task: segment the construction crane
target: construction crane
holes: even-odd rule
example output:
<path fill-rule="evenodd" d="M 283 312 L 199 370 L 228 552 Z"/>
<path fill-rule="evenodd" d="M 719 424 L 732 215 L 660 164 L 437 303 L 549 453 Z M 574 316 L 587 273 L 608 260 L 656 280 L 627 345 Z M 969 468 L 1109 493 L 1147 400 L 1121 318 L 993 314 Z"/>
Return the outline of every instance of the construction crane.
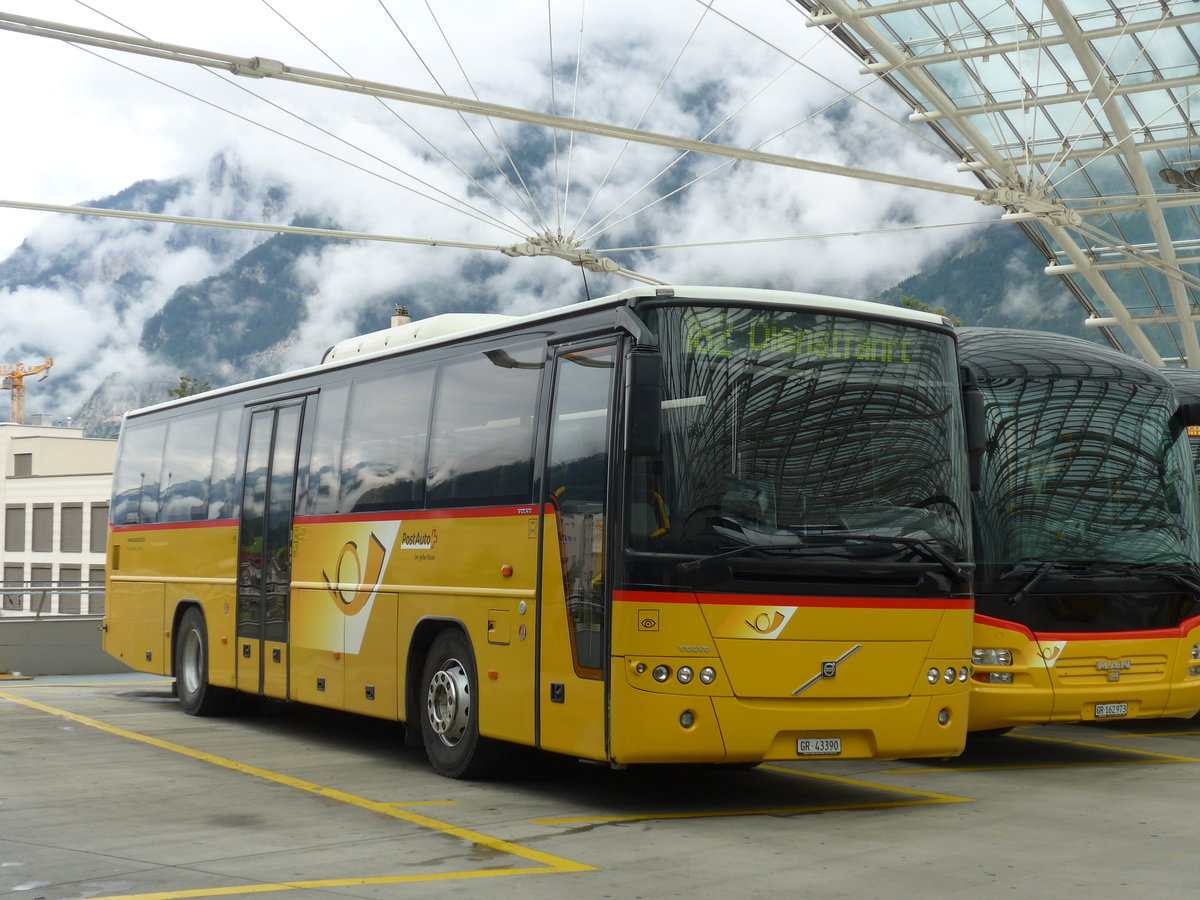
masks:
<path fill-rule="evenodd" d="M 25 421 L 25 391 L 24 378 L 48 370 L 53 366 L 53 358 L 47 357 L 43 364 L 27 366 L 23 363 L 11 364 L 0 364 L 0 374 L 3 378 L 2 389 L 11 391 L 10 414 L 10 422 L 23 425 Z M 44 380 L 48 375 L 44 374 L 38 381 Z"/>

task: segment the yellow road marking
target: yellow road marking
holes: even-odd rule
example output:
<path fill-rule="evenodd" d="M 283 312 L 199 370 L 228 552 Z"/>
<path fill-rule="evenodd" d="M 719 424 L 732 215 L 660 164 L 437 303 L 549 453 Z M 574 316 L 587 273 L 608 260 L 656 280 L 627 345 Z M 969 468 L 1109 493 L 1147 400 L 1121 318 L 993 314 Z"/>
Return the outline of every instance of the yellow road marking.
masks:
<path fill-rule="evenodd" d="M 538 863 L 540 867 L 502 870 L 472 870 L 463 872 L 288 882 L 106 897 L 94 900 L 178 900 L 184 898 L 211 896 L 227 896 L 299 889 L 446 880 L 528 874 L 554 874 L 595 871 L 596 867 L 525 847 L 475 831 L 397 808 L 403 804 L 373 801 L 366 798 L 128 730 L 95 719 L 0 691 L 0 699 L 97 729 L 106 733 L 148 745 L 230 770 L 259 778 L 394 818 L 487 848 Z"/>
<path fill-rule="evenodd" d="M 531 820 L 533 824 L 582 824 L 586 823 L 747 816 L 756 815 L 790 815 L 828 812 L 884 809 L 961 802 L 974 802 L 972 798 L 886 785 L 849 778 L 765 764 L 758 769 L 796 776 L 824 780 L 886 792 L 911 796 L 915 799 L 897 800 L 885 800 L 853 804 L 770 808 L 753 808 L 722 811 L 630 814 L 543 819 Z"/>

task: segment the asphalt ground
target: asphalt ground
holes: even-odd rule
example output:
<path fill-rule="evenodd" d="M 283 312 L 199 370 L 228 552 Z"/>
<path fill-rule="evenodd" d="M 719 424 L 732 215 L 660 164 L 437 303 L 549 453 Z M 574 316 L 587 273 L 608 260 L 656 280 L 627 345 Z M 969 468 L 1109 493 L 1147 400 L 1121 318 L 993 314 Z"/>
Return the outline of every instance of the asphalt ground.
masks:
<path fill-rule="evenodd" d="M 429 898 L 485 895 L 490 898 L 864 898 L 1021 897 L 1154 898 L 1195 893 L 1200 872 L 1200 720 L 1168 720 L 1028 728 L 972 744 L 961 758 L 929 761 L 790 762 L 746 770 L 658 767 L 619 771 L 531 753 L 504 778 L 488 782 L 452 781 L 433 775 L 419 750 L 404 747 L 402 726 L 295 705 L 269 704 L 252 715 L 223 719 L 195 719 L 180 712 L 168 679 L 126 675 L 97 677 L 64 676 L 0 682 L 0 896 L 38 900 L 70 898 Z"/>

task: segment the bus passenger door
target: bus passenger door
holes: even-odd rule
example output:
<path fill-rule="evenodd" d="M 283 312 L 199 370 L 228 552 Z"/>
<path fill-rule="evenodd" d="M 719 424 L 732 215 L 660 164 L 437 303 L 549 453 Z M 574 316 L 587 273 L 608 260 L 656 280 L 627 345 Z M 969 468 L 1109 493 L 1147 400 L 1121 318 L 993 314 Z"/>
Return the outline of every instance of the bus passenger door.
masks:
<path fill-rule="evenodd" d="M 608 652 L 609 591 L 604 582 L 610 434 L 616 352 L 615 345 L 573 345 L 556 349 L 542 523 L 542 565 L 539 596 L 540 621 L 538 719 L 539 747 L 598 760 L 605 759 L 605 676 Z"/>
<path fill-rule="evenodd" d="M 286 405 L 252 411 L 247 449 L 239 535 L 237 598 L 237 689 L 279 699 L 288 697 L 288 640 L 292 526 L 295 498 L 295 476 L 304 400 Z"/>

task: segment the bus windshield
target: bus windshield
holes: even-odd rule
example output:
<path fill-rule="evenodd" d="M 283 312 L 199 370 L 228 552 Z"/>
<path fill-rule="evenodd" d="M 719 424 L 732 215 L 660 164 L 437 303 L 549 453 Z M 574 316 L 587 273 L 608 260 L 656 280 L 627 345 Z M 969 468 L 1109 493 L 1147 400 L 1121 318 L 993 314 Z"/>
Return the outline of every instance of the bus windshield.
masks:
<path fill-rule="evenodd" d="M 1028 562 L 1186 563 L 1197 558 L 1195 529 L 1189 526 L 1196 514 L 1191 465 L 1185 434 L 1176 414 L 1178 400 L 1165 384 L 1057 376 L 1021 378 L 984 378 L 979 382 L 988 400 L 989 439 L 978 513 L 980 563 L 1001 564 Z"/>
<path fill-rule="evenodd" d="M 629 534 L 632 550 L 748 558 L 760 556 L 937 564 L 967 558 L 970 549 L 964 515 L 968 501 L 954 340 L 950 334 L 893 321 L 794 309 L 666 305 L 639 310 L 659 339 L 663 359 L 662 450 L 659 458 L 635 460 Z"/>

